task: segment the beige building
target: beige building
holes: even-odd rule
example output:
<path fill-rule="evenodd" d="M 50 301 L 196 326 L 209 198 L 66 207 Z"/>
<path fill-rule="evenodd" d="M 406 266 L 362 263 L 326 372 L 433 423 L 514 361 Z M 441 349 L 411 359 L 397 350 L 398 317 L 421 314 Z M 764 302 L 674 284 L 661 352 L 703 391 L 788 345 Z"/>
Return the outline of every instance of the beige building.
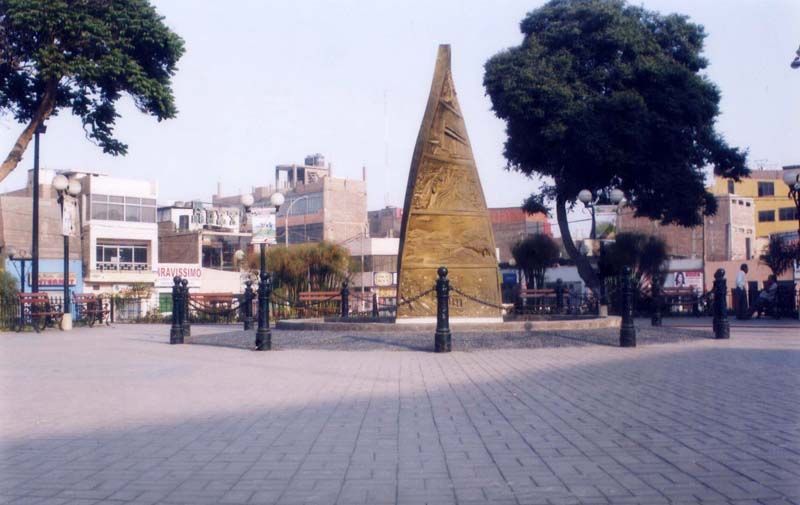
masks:
<path fill-rule="evenodd" d="M 328 241 L 340 243 L 368 233 L 366 202 L 366 180 L 333 178 L 330 164 L 326 165 L 323 155 L 316 154 L 307 157 L 304 164 L 277 165 L 275 171 L 275 180 L 273 185 L 251 188 L 255 200 L 254 207 L 268 206 L 271 195 L 278 191 L 284 194 L 285 200 L 275 219 L 278 244 Z M 240 205 L 240 195 L 222 196 L 218 188 L 218 194 L 212 197 L 213 205 Z"/>

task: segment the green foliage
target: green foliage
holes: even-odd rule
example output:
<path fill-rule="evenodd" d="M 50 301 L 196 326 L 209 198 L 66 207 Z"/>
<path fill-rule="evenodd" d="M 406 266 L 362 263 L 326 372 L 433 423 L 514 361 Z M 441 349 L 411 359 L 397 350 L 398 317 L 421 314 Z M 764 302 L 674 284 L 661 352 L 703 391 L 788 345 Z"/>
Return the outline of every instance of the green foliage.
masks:
<path fill-rule="evenodd" d="M 625 266 L 630 267 L 638 284 L 647 282 L 655 276 L 663 273 L 668 259 L 668 249 L 666 243 L 659 237 L 632 232 L 617 234 L 615 242 L 603 246 L 601 250 L 598 265 L 601 274 L 605 277 L 612 277 L 620 275 Z"/>
<path fill-rule="evenodd" d="M 130 95 L 138 109 L 161 120 L 174 117 L 177 113 L 170 81 L 176 70 L 177 62 L 184 52 L 184 41 L 170 30 L 148 0 L 0 0 L 0 113 L 10 113 L 19 122 L 41 121 L 50 115 L 50 111 L 42 111 L 42 105 L 50 99 L 54 115 L 60 108 L 68 108 L 82 120 L 87 136 L 111 155 L 126 154 L 127 146 L 112 136 L 117 114 L 115 103 L 125 93 Z"/>
<path fill-rule="evenodd" d="M 0 270 L 0 299 L 5 300 L 11 299 L 18 293 L 17 282 L 16 278 L 6 270 Z"/>
<path fill-rule="evenodd" d="M 800 261 L 800 242 L 796 241 L 791 243 L 776 236 L 772 236 L 766 248 L 759 258 L 761 262 L 769 267 L 773 274 L 777 277 L 792 267 L 795 261 Z"/>
<path fill-rule="evenodd" d="M 517 268 L 525 274 L 528 288 L 543 288 L 546 269 L 554 265 L 558 261 L 560 250 L 558 243 L 548 235 L 538 234 L 526 237 L 513 245 L 511 249 L 512 256 L 516 262 Z"/>
<path fill-rule="evenodd" d="M 504 148 L 510 169 L 552 177 L 554 185 L 545 187 L 543 193 L 573 202 L 581 188 L 597 191 L 611 187 L 621 188 L 638 215 L 689 226 L 702 223 L 701 213 L 714 213 L 715 201 L 704 185 L 703 168 L 712 164 L 717 174 L 736 179 L 747 174 L 744 153 L 728 146 L 714 128 L 715 117 L 719 114 L 720 91 L 701 73 L 708 63 L 701 53 L 705 36 L 703 28 L 680 15 L 662 15 L 615 0 L 553 0 L 527 15 L 520 25 L 524 38 L 523 44 L 497 54 L 486 63 L 484 84 L 497 116 L 506 121 L 508 138 Z"/>
<path fill-rule="evenodd" d="M 349 259 L 349 252 L 341 246 L 327 242 L 290 245 L 290 247 L 272 247 L 267 249 L 267 268 L 272 276 L 274 289 L 281 295 L 294 301 L 298 299 L 300 292 L 309 290 L 314 291 L 322 291 L 337 290 L 341 288 L 341 283 L 347 279 L 347 270 Z M 258 250 L 248 256 L 247 263 L 249 269 L 254 272 L 258 272 L 260 257 Z"/>

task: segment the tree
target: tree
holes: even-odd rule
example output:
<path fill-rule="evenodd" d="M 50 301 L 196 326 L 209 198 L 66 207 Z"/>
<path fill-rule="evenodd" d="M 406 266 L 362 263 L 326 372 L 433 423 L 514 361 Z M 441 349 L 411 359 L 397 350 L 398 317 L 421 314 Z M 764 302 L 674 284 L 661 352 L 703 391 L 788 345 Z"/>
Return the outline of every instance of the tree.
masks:
<path fill-rule="evenodd" d="M 511 253 L 518 267 L 525 275 L 527 283 L 527 288 L 543 288 L 546 269 L 554 265 L 558 261 L 559 255 L 559 246 L 549 235 L 537 234 L 526 237 L 514 244 L 511 249 Z"/>
<path fill-rule="evenodd" d="M 293 301 L 297 301 L 300 292 L 308 290 L 337 290 L 341 288 L 341 284 L 348 276 L 347 271 L 349 256 L 348 251 L 341 246 L 327 242 L 292 245 L 288 247 L 272 247 L 267 249 L 267 268 L 272 276 L 273 287 L 285 297 Z M 256 251 L 247 257 L 247 266 L 252 271 L 258 271 L 260 263 L 260 253 Z"/>
<path fill-rule="evenodd" d="M 737 180 L 749 173 L 745 165 L 746 153 L 730 147 L 713 128 L 719 109 L 720 92 L 701 72 L 708 64 L 702 54 L 704 29 L 680 15 L 662 15 L 615 0 L 553 0 L 528 14 L 522 22 L 523 44 L 496 54 L 485 65 L 484 85 L 496 115 L 506 122 L 507 138 L 504 149 L 508 169 L 545 178 L 540 192 L 529 197 L 522 207 L 528 211 L 543 210 L 546 201 L 554 201 L 562 239 L 583 280 L 591 287 L 599 286 L 597 272 L 575 246 L 567 223 L 567 207 L 574 206 L 578 192 L 586 187 L 597 194 L 615 187 L 622 190 L 636 215 L 685 226 L 702 224 L 702 216 L 716 213 L 716 199 L 705 189 L 703 168 L 711 164 L 716 174 Z"/>
<path fill-rule="evenodd" d="M 125 155 L 128 146 L 113 136 L 117 113 L 115 104 L 124 93 L 128 94 L 141 112 L 155 116 L 159 121 L 174 117 L 177 112 L 171 88 L 171 77 L 175 74 L 177 62 L 184 52 L 184 41 L 169 29 L 153 7 L 145 0 L 0 0 L 0 114 L 9 114 L 26 125 L 0 168 L 0 182 L 18 165 L 36 129 L 59 110 L 67 108 L 81 118 L 87 137 L 98 144 L 106 154 Z"/>
<path fill-rule="evenodd" d="M 602 276 L 608 278 L 620 275 L 625 266 L 630 267 L 633 273 L 635 282 L 640 288 L 656 276 L 663 273 L 668 259 L 668 247 L 664 240 L 656 236 L 633 232 L 618 233 L 615 242 L 602 246 L 598 264 L 598 268 Z"/>
<path fill-rule="evenodd" d="M 763 254 L 760 255 L 760 261 L 769 267 L 773 274 L 777 277 L 792 267 L 795 261 L 800 260 L 800 242 L 796 241 L 791 243 L 776 236 L 772 236 Z"/>

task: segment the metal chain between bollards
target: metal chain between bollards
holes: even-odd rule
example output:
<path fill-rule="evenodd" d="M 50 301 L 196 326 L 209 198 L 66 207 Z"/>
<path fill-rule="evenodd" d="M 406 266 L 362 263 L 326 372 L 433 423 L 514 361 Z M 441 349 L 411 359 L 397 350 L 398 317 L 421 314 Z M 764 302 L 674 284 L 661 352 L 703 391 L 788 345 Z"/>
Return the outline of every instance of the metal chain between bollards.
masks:
<path fill-rule="evenodd" d="M 494 303 L 484 300 L 472 295 L 466 293 L 454 286 L 450 285 L 450 290 L 451 290 L 459 294 L 472 301 L 489 307 L 498 309 L 502 310 L 506 308 L 503 305 Z"/>

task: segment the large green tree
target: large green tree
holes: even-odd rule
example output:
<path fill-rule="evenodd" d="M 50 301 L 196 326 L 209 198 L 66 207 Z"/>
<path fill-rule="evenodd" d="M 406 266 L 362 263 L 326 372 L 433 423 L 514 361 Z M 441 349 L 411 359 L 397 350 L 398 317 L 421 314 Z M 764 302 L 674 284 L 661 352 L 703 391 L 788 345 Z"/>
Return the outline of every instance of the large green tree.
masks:
<path fill-rule="evenodd" d="M 117 116 L 116 102 L 124 94 L 130 95 L 139 110 L 161 120 L 174 117 L 177 112 L 171 87 L 171 78 L 176 70 L 176 65 L 184 50 L 183 40 L 166 26 L 163 19 L 146 0 L 0 0 L 0 114 L 9 114 L 26 125 L 0 168 L 0 182 L 18 165 L 37 127 L 61 109 L 67 108 L 81 118 L 87 137 L 98 144 L 104 152 L 114 155 L 126 154 L 127 146 L 113 136 Z"/>
<path fill-rule="evenodd" d="M 713 126 L 719 111 L 720 91 L 703 73 L 708 64 L 702 53 L 705 31 L 682 15 L 662 15 L 616 0 L 553 0 L 528 14 L 521 24 L 524 42 L 492 57 L 485 65 L 484 85 L 497 116 L 506 121 L 507 140 L 504 151 L 509 169 L 543 177 L 545 182 L 540 192 L 529 197 L 523 208 L 540 211 L 546 201 L 553 201 L 566 252 L 575 261 L 582 279 L 591 287 L 599 286 L 598 274 L 574 244 L 568 225 L 567 210 L 575 204 L 578 192 L 586 187 L 597 194 L 611 188 L 621 189 L 637 215 L 686 226 L 700 225 L 703 216 L 716 212 L 716 201 L 705 187 L 703 170 L 710 165 L 716 174 L 737 179 L 748 174 L 744 152 L 728 146 Z"/>

